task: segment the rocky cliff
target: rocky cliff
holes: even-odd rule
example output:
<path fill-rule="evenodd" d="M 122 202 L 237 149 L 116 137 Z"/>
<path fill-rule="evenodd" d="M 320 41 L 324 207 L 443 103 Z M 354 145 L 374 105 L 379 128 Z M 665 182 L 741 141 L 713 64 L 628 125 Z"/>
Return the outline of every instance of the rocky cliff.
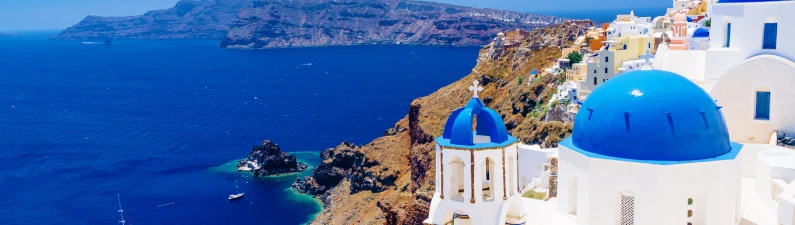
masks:
<path fill-rule="evenodd" d="M 317 215 L 312 224 L 420 224 L 427 216 L 428 209 L 434 190 L 435 159 L 433 137 L 441 135 L 448 115 L 454 110 L 465 105 L 473 94 L 466 89 L 476 79 L 485 87 L 480 95 L 485 104 L 502 115 L 511 134 L 526 143 L 536 143 L 546 147 L 552 147 L 571 132 L 571 124 L 547 119 L 547 111 L 539 109 L 549 101 L 557 86 L 563 79 L 558 75 L 542 74 L 530 84 L 526 79 L 531 70 L 550 67 L 561 54 L 561 48 L 571 46 L 576 37 L 585 31 L 578 26 L 562 24 L 525 33 L 516 31 L 506 33 L 506 39 L 514 44 L 505 47 L 488 45 L 481 49 L 477 64 L 470 74 L 428 96 L 416 99 L 408 108 L 408 114 L 380 137 L 365 145 L 357 146 L 346 142 L 335 148 L 324 151 L 322 156 L 323 164 L 314 170 L 312 176 L 300 179 L 296 184 L 298 190 L 321 196 L 324 203 L 324 210 Z M 489 54 L 492 48 L 500 48 L 500 54 L 495 57 Z"/>
<path fill-rule="evenodd" d="M 68 28 L 53 38 L 58 39 L 95 39 L 118 38 L 147 39 L 187 39 L 208 38 L 217 39 L 226 35 L 237 15 L 241 10 L 251 5 L 251 0 L 181 0 L 173 8 L 149 11 L 143 15 L 123 17 L 110 17 L 88 16 L 77 24 Z"/>
<path fill-rule="evenodd" d="M 230 31 L 221 41 L 221 46 L 231 48 L 267 48 L 317 46 L 366 44 L 410 44 L 452 46 L 482 46 L 488 43 L 498 32 L 506 30 L 523 29 L 528 30 L 554 23 L 563 22 L 560 18 L 499 10 L 465 7 L 429 2 L 401 0 L 294 0 L 290 1 L 270 0 L 259 0 L 253 3 L 253 7 L 245 9 L 239 14 Z"/>
<path fill-rule="evenodd" d="M 298 172 L 304 171 L 309 167 L 305 164 L 297 161 L 296 156 L 288 153 L 282 152 L 279 145 L 268 140 L 265 140 L 261 145 L 253 147 L 252 152 L 244 159 L 238 162 L 238 170 L 243 171 L 251 171 L 256 176 L 266 176 Z"/>

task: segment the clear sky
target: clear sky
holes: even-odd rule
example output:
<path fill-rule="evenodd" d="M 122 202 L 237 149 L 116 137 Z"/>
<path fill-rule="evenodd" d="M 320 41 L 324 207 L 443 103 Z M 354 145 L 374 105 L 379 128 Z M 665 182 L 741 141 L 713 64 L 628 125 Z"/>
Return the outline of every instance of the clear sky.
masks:
<path fill-rule="evenodd" d="M 109 16 L 122 16 L 139 15 L 153 9 L 163 9 L 172 7 L 178 0 L 0 0 L 0 31 L 51 30 L 60 30 L 75 24 L 88 15 Z M 540 12 L 593 9 L 666 7 L 672 5 L 672 0 L 527 0 L 431 0 L 434 1 L 459 5 L 489 8 L 505 9 L 524 12 Z"/>

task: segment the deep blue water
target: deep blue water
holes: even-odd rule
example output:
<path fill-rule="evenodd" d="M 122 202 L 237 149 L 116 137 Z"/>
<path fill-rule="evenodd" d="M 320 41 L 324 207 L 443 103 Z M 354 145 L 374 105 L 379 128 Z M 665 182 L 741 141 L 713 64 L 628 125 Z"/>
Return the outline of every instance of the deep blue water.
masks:
<path fill-rule="evenodd" d="M 23 33 L 22 37 L 0 39 L 0 224 L 115 224 L 118 220 L 116 193 L 120 194 L 129 224 L 239 224 L 304 224 L 319 209 L 316 200 L 292 192 L 289 187 L 297 175 L 263 179 L 252 179 L 218 166 L 243 156 L 264 139 L 272 139 L 288 151 L 310 151 L 299 156 L 311 164 L 317 164 L 317 151 L 335 146 L 345 139 L 362 145 L 379 136 L 407 113 L 411 101 L 465 76 L 475 64 L 478 48 L 440 48 L 409 46 L 373 46 L 259 50 L 220 50 L 215 40 L 150 41 L 116 40 L 109 46 L 71 41 L 46 40 L 46 33 Z M 234 190 L 236 179 L 246 194 L 243 201 L 231 203 L 225 198 Z"/>

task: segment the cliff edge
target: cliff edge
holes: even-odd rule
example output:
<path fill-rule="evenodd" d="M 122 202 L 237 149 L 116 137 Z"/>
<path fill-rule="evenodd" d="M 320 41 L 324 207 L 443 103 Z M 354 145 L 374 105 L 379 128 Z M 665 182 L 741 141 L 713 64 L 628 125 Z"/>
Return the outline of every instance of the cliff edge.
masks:
<path fill-rule="evenodd" d="M 506 123 L 509 133 L 523 142 L 540 144 L 545 147 L 553 147 L 571 132 L 572 124 L 555 121 L 546 121 L 547 113 L 538 113 L 538 108 L 546 104 L 564 78 L 560 75 L 544 74 L 530 83 L 527 79 L 530 70 L 548 68 L 562 55 L 561 48 L 571 46 L 573 41 L 586 30 L 577 25 L 561 24 L 529 32 L 511 31 L 506 33 L 506 45 L 498 46 L 490 44 L 481 49 L 477 64 L 470 74 L 430 95 L 414 100 L 408 108 L 408 114 L 380 137 L 367 144 L 358 146 L 345 142 L 339 146 L 324 151 L 322 164 L 316 168 L 311 176 L 299 179 L 294 186 L 297 190 L 319 196 L 325 204 L 323 209 L 311 224 L 420 224 L 426 217 L 434 189 L 435 159 L 433 138 L 441 135 L 447 118 L 452 111 L 466 104 L 472 94 L 466 89 L 476 79 L 485 87 L 480 94 L 484 104 L 501 114 Z"/>

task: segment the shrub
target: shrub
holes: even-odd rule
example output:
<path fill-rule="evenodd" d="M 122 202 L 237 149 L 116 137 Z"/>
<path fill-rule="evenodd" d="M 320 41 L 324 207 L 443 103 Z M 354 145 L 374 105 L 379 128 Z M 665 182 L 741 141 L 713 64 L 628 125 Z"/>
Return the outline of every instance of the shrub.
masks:
<path fill-rule="evenodd" d="M 571 51 L 567 56 L 567 57 L 569 60 L 570 66 L 574 64 L 578 63 L 582 61 L 583 57 L 580 53 L 576 51 Z"/>
<path fill-rule="evenodd" d="M 524 81 L 524 77 L 519 77 L 518 80 L 518 84 L 516 85 L 522 85 L 523 81 Z"/>
<path fill-rule="evenodd" d="M 521 195 L 523 196 L 521 197 L 528 198 L 541 200 L 545 200 L 546 198 L 546 192 L 537 192 L 533 190 L 529 190 Z"/>

